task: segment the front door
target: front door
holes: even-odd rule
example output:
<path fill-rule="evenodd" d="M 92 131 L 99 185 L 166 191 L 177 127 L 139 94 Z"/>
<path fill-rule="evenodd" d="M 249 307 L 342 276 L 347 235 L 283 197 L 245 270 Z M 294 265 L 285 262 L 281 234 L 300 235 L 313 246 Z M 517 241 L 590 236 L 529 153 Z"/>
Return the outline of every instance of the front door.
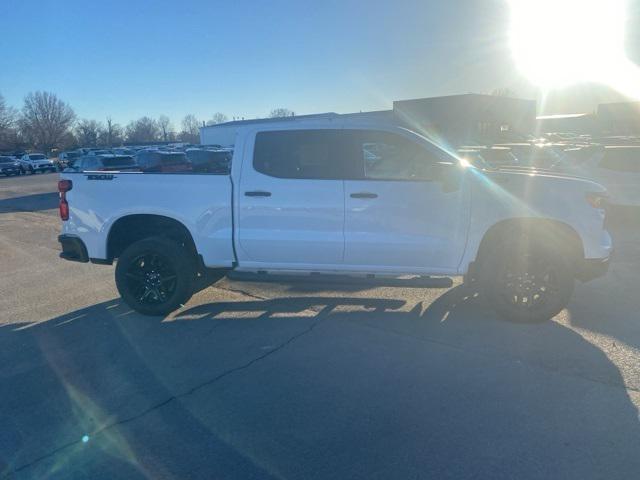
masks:
<path fill-rule="evenodd" d="M 441 151 L 421 138 L 394 132 L 366 130 L 344 130 L 355 145 L 353 153 L 362 165 L 360 179 L 345 181 L 345 266 L 353 266 L 353 270 L 390 271 L 424 273 L 455 273 L 464 251 L 469 215 L 468 189 L 462 186 L 464 175 L 458 166 L 444 167 L 443 160 L 453 161 Z"/>

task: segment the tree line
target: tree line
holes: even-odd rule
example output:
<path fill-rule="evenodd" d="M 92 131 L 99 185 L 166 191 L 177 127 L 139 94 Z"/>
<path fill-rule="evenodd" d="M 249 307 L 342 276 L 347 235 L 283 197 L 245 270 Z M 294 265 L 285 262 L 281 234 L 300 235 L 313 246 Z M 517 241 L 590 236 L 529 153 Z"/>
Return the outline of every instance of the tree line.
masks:
<path fill-rule="evenodd" d="M 180 122 L 180 129 L 176 129 L 168 116 L 160 115 L 157 119 L 146 116 L 130 121 L 127 125 L 123 126 L 106 117 L 105 121 L 77 117 L 71 106 L 51 92 L 38 91 L 27 94 L 22 109 L 18 110 L 6 104 L 4 98 L 0 94 L 0 150 L 33 149 L 46 152 L 56 149 L 65 150 L 81 147 L 113 147 L 128 143 L 180 142 L 191 143 L 199 143 L 199 128 L 203 125 L 213 125 L 230 121 L 226 114 L 217 111 L 209 120 L 203 122 L 192 114 L 187 114 Z M 296 115 L 290 109 L 278 108 L 271 111 L 269 117 L 283 117 Z"/>

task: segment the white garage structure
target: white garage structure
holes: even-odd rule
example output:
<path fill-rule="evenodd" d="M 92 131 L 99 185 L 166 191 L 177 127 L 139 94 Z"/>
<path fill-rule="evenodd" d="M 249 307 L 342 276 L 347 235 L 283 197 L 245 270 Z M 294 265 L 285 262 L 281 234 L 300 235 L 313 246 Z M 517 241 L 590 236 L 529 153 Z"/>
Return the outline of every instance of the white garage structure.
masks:
<path fill-rule="evenodd" d="M 319 114 L 305 115 L 292 117 L 272 118 L 266 119 L 244 120 L 233 121 L 209 126 L 200 127 L 200 143 L 203 145 L 220 145 L 224 147 L 230 147 L 234 146 L 237 131 L 239 127 L 250 125 L 254 123 L 259 124 L 263 124 L 266 122 L 274 122 L 302 120 L 313 118 L 329 118 L 339 116 L 335 113 L 332 112 Z"/>

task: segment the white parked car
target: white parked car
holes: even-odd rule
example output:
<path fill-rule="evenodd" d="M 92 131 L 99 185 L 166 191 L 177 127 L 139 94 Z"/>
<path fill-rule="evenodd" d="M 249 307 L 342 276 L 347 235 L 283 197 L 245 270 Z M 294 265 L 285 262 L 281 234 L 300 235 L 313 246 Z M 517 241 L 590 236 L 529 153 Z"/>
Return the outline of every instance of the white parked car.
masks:
<path fill-rule="evenodd" d="M 28 173 L 47 172 L 45 171 L 56 172 L 56 166 L 53 161 L 47 158 L 47 156 L 41 153 L 29 153 L 31 154 L 26 154 L 20 159 L 20 163 L 24 172 Z"/>
<path fill-rule="evenodd" d="M 341 274 L 366 277 L 394 277 L 406 275 L 463 276 L 499 314 L 516 321 L 539 321 L 551 318 L 567 305 L 577 279 L 585 282 L 606 272 L 613 245 L 604 225 L 605 189 L 594 182 L 557 175 L 479 169 L 453 156 L 416 133 L 397 126 L 361 124 L 346 120 L 322 120 L 256 124 L 238 129 L 230 171 L 217 173 L 63 172 L 59 178 L 62 257 L 69 260 L 109 264 L 117 259 L 116 284 L 125 302 L 141 313 L 164 316 L 191 297 L 198 274 L 214 272 L 221 276 L 230 270 L 271 274 Z"/>
<path fill-rule="evenodd" d="M 580 175 L 593 180 L 605 186 L 610 196 L 609 202 L 614 205 L 640 207 L 640 146 L 607 146 L 599 148 L 593 148 L 571 149 L 565 152 L 566 158 L 561 164 L 557 165 L 556 169 L 565 173 Z"/>

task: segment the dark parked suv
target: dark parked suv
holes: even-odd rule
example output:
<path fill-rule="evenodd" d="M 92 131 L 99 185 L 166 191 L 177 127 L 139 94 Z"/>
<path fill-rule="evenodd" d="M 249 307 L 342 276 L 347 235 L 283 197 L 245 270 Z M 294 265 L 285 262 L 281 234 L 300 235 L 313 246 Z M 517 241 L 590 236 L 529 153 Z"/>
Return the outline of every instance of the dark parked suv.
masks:
<path fill-rule="evenodd" d="M 21 175 L 22 171 L 20 164 L 15 158 L 7 156 L 0 156 L 0 173 L 6 176 L 17 175 Z"/>

